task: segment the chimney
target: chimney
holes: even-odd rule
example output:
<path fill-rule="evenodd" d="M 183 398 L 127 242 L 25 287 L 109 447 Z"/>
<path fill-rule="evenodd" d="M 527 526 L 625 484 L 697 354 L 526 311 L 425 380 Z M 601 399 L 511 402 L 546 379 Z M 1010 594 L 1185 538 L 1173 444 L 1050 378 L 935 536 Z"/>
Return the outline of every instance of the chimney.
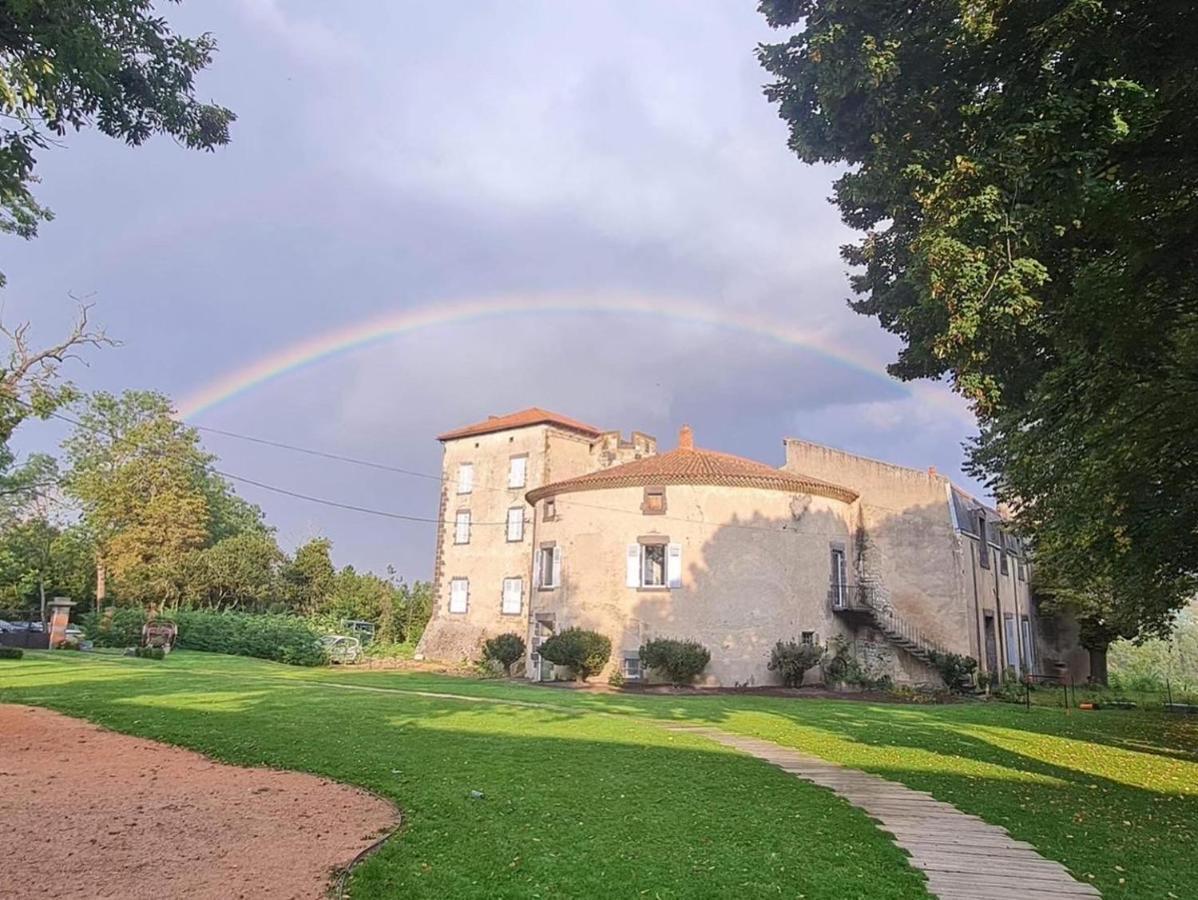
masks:
<path fill-rule="evenodd" d="M 689 425 L 684 425 L 680 428 L 678 443 L 678 449 L 691 450 L 694 448 L 693 431 Z"/>
<path fill-rule="evenodd" d="M 929 466 L 927 471 L 929 476 L 934 478 L 938 475 L 937 470 L 935 466 Z"/>

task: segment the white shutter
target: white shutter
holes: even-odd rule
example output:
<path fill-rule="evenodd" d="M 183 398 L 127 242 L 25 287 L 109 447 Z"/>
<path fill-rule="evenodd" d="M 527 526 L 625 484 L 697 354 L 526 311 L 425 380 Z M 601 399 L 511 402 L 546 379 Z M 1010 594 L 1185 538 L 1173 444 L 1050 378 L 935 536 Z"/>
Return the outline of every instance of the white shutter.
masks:
<path fill-rule="evenodd" d="M 680 588 L 682 585 L 682 549 L 680 544 L 669 544 L 667 554 L 667 583 L 670 588 Z"/>
<path fill-rule="evenodd" d="M 466 613 L 468 605 L 468 580 L 455 577 L 451 582 L 450 612 L 455 613 Z"/>
<path fill-rule="evenodd" d="M 524 510 L 521 508 L 512 508 L 508 510 L 506 528 L 508 541 L 521 541 L 523 538 Z"/>
<path fill-rule="evenodd" d="M 532 586 L 534 590 L 543 586 L 547 587 L 551 586 L 543 584 L 542 575 L 543 556 L 546 552 L 546 549 L 537 549 L 534 553 L 534 562 Z"/>
<path fill-rule="evenodd" d="M 626 559 L 626 587 L 640 587 L 640 544 L 630 544 L 627 546 Z"/>
<path fill-rule="evenodd" d="M 509 478 L 509 487 L 514 488 L 524 487 L 526 479 L 526 473 L 527 457 L 512 457 L 510 461 Z"/>
<path fill-rule="evenodd" d="M 464 544 L 469 542 L 470 538 L 470 531 L 471 517 L 469 511 L 460 511 L 456 514 L 455 521 L 455 534 L 454 541 L 458 544 Z"/>
<path fill-rule="evenodd" d="M 506 614 L 519 614 L 522 609 L 522 603 L 523 583 L 521 578 L 509 578 L 504 580 L 503 585 L 502 612 Z"/>
<path fill-rule="evenodd" d="M 561 582 L 561 547 L 555 545 L 552 549 L 552 587 L 559 587 Z"/>
<path fill-rule="evenodd" d="M 458 484 L 457 491 L 459 494 L 472 492 L 473 480 L 473 465 L 470 463 L 464 463 L 459 465 L 458 476 Z"/>

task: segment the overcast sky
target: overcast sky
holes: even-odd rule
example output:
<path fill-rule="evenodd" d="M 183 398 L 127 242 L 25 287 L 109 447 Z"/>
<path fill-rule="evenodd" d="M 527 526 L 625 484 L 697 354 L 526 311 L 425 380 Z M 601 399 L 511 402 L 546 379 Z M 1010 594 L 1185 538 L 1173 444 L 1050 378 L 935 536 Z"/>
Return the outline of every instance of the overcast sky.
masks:
<path fill-rule="evenodd" d="M 194 417 L 194 422 L 427 472 L 440 471 L 439 431 L 536 404 L 612 429 L 649 431 L 670 448 L 683 421 L 694 426 L 697 444 L 781 465 L 783 436 L 799 436 L 910 466 L 936 466 L 963 485 L 961 443 L 972 431 L 963 407 L 941 386 L 904 387 L 883 377 L 897 345 L 875 322 L 852 313 L 839 245 L 853 238 L 827 200 L 835 170 L 806 166 L 786 150 L 786 127 L 762 95 L 755 45 L 775 38 L 749 0 L 592 4 L 551 2 L 439 3 L 192 0 L 161 8 L 181 31 L 215 33 L 221 48 L 199 91 L 236 111 L 232 145 L 213 154 L 194 154 L 163 138 L 137 150 L 93 134 L 74 135 L 40 157 L 38 196 L 57 213 L 33 243 L 2 237 L 7 319 L 30 318 L 45 341 L 62 332 L 73 311 L 67 292 L 92 297 L 96 316 L 124 346 L 96 353 L 68 373 L 84 389 L 154 388 L 178 397 L 289 345 L 381 315 L 492 296 L 615 294 L 679 299 L 727 314 L 742 312 L 810 333 L 869 362 L 872 374 L 787 343 L 719 326 L 632 314 L 537 312 L 436 326 L 334 357 L 240 395 Z M 209 434 L 204 441 L 229 472 L 316 496 L 418 516 L 436 516 L 435 482 L 308 458 Z M 320 533 L 333 539 L 335 562 L 429 577 L 434 527 L 339 511 L 243 486 L 241 493 L 262 506 L 287 547 Z M 54 425 L 29 423 L 14 442 L 22 450 L 51 447 L 62 435 Z"/>

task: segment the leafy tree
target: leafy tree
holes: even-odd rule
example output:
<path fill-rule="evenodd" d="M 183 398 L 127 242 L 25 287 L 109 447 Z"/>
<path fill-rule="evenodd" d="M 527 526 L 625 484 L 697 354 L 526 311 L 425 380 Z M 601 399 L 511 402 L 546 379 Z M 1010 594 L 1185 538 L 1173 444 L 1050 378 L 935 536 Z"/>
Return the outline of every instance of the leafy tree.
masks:
<path fill-rule="evenodd" d="M 251 530 L 233 534 L 208 547 L 195 552 L 183 565 L 186 578 L 186 597 L 192 605 L 208 609 L 233 609 L 267 611 L 279 598 L 281 586 L 280 571 L 285 557 L 271 534 Z"/>
<path fill-rule="evenodd" d="M 211 150 L 229 142 L 229 126 L 235 117 L 228 109 L 195 100 L 194 76 L 210 63 L 217 44 L 208 33 L 191 39 L 176 35 L 161 16 L 154 15 L 152 0 L 12 0 L 0 6 L 0 168 L 0 231 L 28 238 L 36 233 L 38 222 L 52 216 L 31 194 L 37 152 L 71 132 L 92 124 L 103 133 L 137 146 L 156 133 L 168 134 L 189 148 Z"/>
<path fill-rule="evenodd" d="M 1198 6 L 1183 2 L 1131 3 L 1101 0 L 896 4 L 873 0 L 761 0 L 770 25 L 797 29 L 787 40 L 759 48 L 759 58 L 774 79 L 766 91 L 790 126 L 790 146 L 804 161 L 848 164 L 835 186 L 835 200 L 846 223 L 867 233 L 843 254 L 857 268 L 854 309 L 875 318 L 904 342 L 891 373 L 903 378 L 948 376 L 981 417 L 981 435 L 970 452 L 974 469 L 1015 512 L 1019 526 L 1034 539 L 1039 568 L 1060 597 L 1067 597 L 1096 642 L 1103 631 L 1128 635 L 1161 631 L 1198 586 L 1198 409 L 1198 257 L 1191 245 L 1198 223 L 1198 87 L 1191 52 L 1198 33 Z"/>
<path fill-rule="evenodd" d="M 297 548 L 292 560 L 285 565 L 282 575 L 289 602 L 298 609 L 307 614 L 312 614 L 328 606 L 334 590 L 336 572 L 331 559 L 331 541 L 325 537 L 314 538 Z"/>
<path fill-rule="evenodd" d="M 201 450 L 196 432 L 176 420 L 166 396 L 149 392 L 129 391 L 118 397 L 105 393 L 93 394 L 79 415 L 80 427 L 63 443 L 69 467 L 66 478 L 67 493 L 80 504 L 83 520 L 97 551 L 97 603 L 104 601 L 109 574 L 125 598 L 177 604 L 186 592 L 184 568 L 190 553 L 203 547 L 209 536 L 210 518 L 206 488 L 211 457 Z"/>

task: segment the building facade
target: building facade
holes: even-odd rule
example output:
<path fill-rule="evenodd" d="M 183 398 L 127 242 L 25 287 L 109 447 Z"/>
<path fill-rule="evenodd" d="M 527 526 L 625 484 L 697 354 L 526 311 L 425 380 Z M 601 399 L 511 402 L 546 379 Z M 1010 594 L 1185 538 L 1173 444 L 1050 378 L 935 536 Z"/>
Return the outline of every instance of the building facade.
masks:
<path fill-rule="evenodd" d="M 712 654 L 704 679 L 718 685 L 766 685 L 779 680 L 767 668 L 770 650 L 781 639 L 847 646 L 865 670 L 906 684 L 937 681 L 929 656 L 936 649 L 973 656 L 984 673 L 1059 673 L 1085 678 L 1088 659 L 1067 627 L 1040 621 L 1030 589 L 1031 564 L 1018 540 L 1004 530 L 1001 517 L 934 472 L 899 467 L 796 439 L 785 440 L 786 461 L 781 468 L 696 447 L 690 428 L 683 428 L 676 449 L 659 454 L 654 438 L 634 431 L 631 439 L 544 410 L 530 409 L 441 434 L 443 453 L 441 510 L 435 570 L 436 606 L 418 652 L 425 658 L 453 661 L 477 658 L 482 640 L 505 631 L 519 633 L 528 643 L 527 677 L 549 680 L 559 673 L 536 652 L 542 639 L 573 625 L 599 631 L 612 640 L 611 669 L 642 679 L 638 648 L 653 636 L 699 640 Z"/>

